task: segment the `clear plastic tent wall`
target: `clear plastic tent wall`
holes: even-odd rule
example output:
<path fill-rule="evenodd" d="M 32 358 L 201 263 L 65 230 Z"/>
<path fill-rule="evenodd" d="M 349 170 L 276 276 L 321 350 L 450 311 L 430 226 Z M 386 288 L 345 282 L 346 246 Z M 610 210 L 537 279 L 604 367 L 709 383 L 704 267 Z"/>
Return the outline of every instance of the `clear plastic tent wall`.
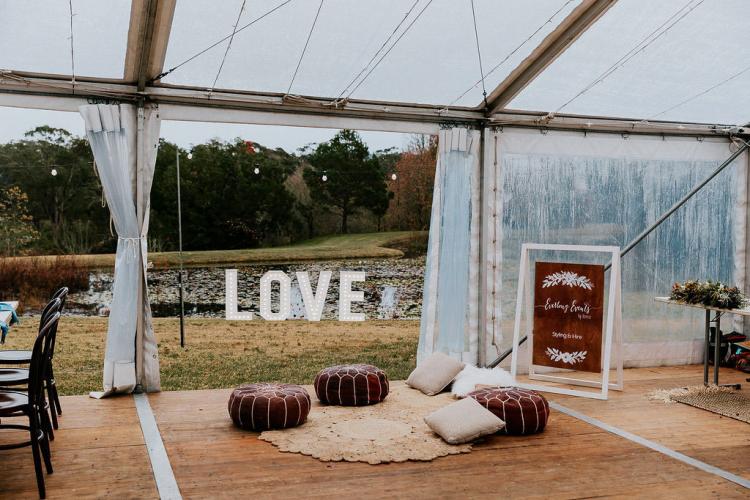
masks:
<path fill-rule="evenodd" d="M 502 236 L 502 331 L 505 344 L 511 341 L 521 243 L 525 242 L 606 245 L 624 246 L 727 158 L 733 150 L 729 141 L 689 138 L 670 138 L 591 133 L 506 129 L 499 136 L 502 217 L 497 230 Z M 626 365 L 642 365 L 699 362 L 702 351 L 703 312 L 656 303 L 653 297 L 669 295 L 673 282 L 688 279 L 711 279 L 744 286 L 744 278 L 747 157 L 742 155 L 622 260 L 623 294 L 623 325 Z M 591 254 L 555 255 L 550 252 L 539 252 L 531 257 L 541 260 L 556 259 L 591 262 Z M 723 328 L 733 328 L 730 320 L 724 320 Z M 602 256 L 597 263 L 606 264 L 606 256 Z"/>

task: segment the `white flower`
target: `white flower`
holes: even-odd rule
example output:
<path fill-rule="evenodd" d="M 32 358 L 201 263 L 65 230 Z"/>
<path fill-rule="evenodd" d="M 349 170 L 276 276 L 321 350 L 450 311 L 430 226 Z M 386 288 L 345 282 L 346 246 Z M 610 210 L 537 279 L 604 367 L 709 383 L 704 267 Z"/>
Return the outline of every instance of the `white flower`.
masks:
<path fill-rule="evenodd" d="M 572 365 L 580 363 L 586 358 L 587 351 L 568 352 L 564 352 L 559 350 L 555 348 L 548 347 L 545 352 L 549 358 L 553 361 L 557 362 L 561 362 Z"/>
<path fill-rule="evenodd" d="M 593 289 L 593 285 L 589 278 L 570 271 L 560 271 L 546 276 L 541 287 L 545 288 L 560 285 L 571 287 L 580 287 L 589 290 Z"/>

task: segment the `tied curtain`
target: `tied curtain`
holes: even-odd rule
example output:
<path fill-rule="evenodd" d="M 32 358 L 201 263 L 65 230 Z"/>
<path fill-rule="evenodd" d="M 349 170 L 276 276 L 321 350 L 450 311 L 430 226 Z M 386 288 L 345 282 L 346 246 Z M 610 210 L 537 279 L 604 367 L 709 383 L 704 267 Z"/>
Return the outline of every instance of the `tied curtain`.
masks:
<path fill-rule="evenodd" d="M 130 393 L 139 383 L 146 392 L 160 391 L 159 365 L 156 339 L 153 331 L 146 278 L 147 244 L 146 238 L 149 224 L 149 201 L 159 137 L 160 121 L 157 108 L 148 106 L 138 108 L 128 104 L 98 104 L 81 106 L 79 110 L 85 122 L 86 134 L 94 156 L 96 166 L 118 238 L 115 265 L 112 302 L 110 309 L 103 374 L 103 393 L 91 393 L 94 398 L 116 393 Z"/>
<path fill-rule="evenodd" d="M 419 363 L 435 351 L 442 352 L 464 362 L 476 365 L 479 361 L 478 286 L 479 281 L 480 173 L 480 132 L 461 128 L 440 130 L 438 156 L 436 168 L 423 297 L 423 304 L 417 362 Z"/>

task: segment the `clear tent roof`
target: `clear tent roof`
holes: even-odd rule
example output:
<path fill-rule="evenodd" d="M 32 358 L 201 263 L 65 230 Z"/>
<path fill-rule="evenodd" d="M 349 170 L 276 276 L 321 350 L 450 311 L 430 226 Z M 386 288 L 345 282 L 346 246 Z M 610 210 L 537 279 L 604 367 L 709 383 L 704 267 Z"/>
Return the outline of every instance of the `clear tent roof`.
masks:
<path fill-rule="evenodd" d="M 288 89 L 320 3 L 312 0 L 292 0 L 236 35 L 227 53 L 227 40 L 177 68 L 163 79 L 165 84 L 305 95 L 334 98 L 351 94 L 351 98 L 441 105 L 479 106 L 483 103 L 479 72 L 471 0 L 325 0 L 293 85 Z M 644 119 L 649 118 L 714 123 L 746 123 L 750 118 L 750 43 L 745 0 L 620 0 L 508 104 L 507 108 Z M 493 1 L 473 0 L 487 92 L 491 92 L 579 4 L 580 0 Z M 69 2 L 54 0 L 18 1 L 0 0 L 0 69 L 71 75 Z M 75 75 L 119 80 L 123 78 L 131 1 L 72 0 Z M 247 0 L 238 21 L 242 1 L 179 0 L 176 7 L 164 67 L 169 70 L 231 33 L 235 22 L 242 26 L 281 4 L 284 0 Z M 387 39 L 383 61 L 370 73 L 367 63 Z M 347 85 L 364 68 L 362 84 Z"/>
<path fill-rule="evenodd" d="M 71 75 L 70 15 L 68 2 L 57 0 L 38 0 L 17 2 L 10 0 L 0 0 L 0 69 Z M 74 11 L 73 23 L 75 71 L 76 75 L 110 78 L 122 78 L 125 58 L 131 4 L 130 0 L 111 0 L 106 2 L 106 9 L 100 0 L 72 0 Z"/>
<path fill-rule="evenodd" d="M 480 79 L 471 9 L 469 1 L 434 0 L 383 61 L 351 96 L 361 99 L 437 104 L 449 104 Z M 370 1 L 326 0 L 291 92 L 302 95 L 338 97 L 376 52 L 415 2 L 411 0 L 386 0 Z M 291 2 L 236 37 L 216 86 L 223 88 L 286 93 L 319 5 L 317 1 Z M 501 6 L 492 0 L 474 0 L 483 60 L 499 62 L 541 25 L 543 29 L 485 80 L 489 92 L 579 3 L 557 0 L 539 0 L 531 10 L 522 2 L 506 2 Z M 192 1 L 178 3 L 164 68 L 171 68 L 232 31 L 242 0 L 228 2 Z M 170 74 L 164 82 L 211 87 L 216 76 L 226 45 L 221 45 Z M 241 27 L 279 4 L 279 0 L 249 1 L 240 21 Z M 481 86 L 477 86 L 454 104 L 476 106 L 482 99 Z M 400 30 L 399 35 L 428 2 L 419 0 Z M 565 4 L 552 23 L 545 22 Z"/>

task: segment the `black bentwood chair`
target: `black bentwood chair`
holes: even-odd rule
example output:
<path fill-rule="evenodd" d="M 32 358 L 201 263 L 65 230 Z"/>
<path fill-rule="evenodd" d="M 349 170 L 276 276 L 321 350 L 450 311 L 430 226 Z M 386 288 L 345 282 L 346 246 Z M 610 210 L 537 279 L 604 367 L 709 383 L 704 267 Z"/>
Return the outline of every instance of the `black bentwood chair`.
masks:
<path fill-rule="evenodd" d="M 0 368 L 0 389 L 24 390 L 28 384 L 29 378 L 29 368 Z M 45 308 L 43 312 L 39 330 L 40 332 L 54 314 L 59 312 L 62 306 L 60 299 L 53 299 Z M 50 420 L 50 415 L 46 411 L 51 409 L 49 404 L 45 399 L 44 406 L 45 411 L 42 417 L 42 424 L 50 439 L 54 440 L 53 425 Z M 51 345 L 54 345 L 54 339 L 56 335 L 58 325 L 56 325 L 49 333 Z M 30 364 L 33 351 L 15 351 L 19 353 L 28 353 L 27 359 Z M 51 365 L 51 360 L 47 360 L 48 365 Z M 51 417 L 55 417 L 54 412 Z"/>
<path fill-rule="evenodd" d="M 51 348 L 49 358 L 49 367 L 47 368 L 45 384 L 49 402 L 50 413 L 54 429 L 58 429 L 57 417 L 63 413 L 60 403 L 55 381 L 52 361 L 55 347 L 57 331 L 56 327 L 51 339 Z M 41 329 L 55 312 L 62 314 L 63 308 L 69 291 L 68 287 L 61 287 L 53 296 L 42 312 L 39 329 Z M 0 368 L 0 387 L 24 385 L 28 377 L 28 370 L 23 368 Z M 0 352 L 0 365 L 21 365 L 30 363 L 31 357 L 31 351 L 25 350 L 6 350 Z"/>
<path fill-rule="evenodd" d="M 13 449 L 30 446 L 32 451 L 38 490 L 41 499 L 46 497 L 44 478 L 41 461 L 44 460 L 47 474 L 53 473 L 48 436 L 42 423 L 47 413 L 45 409 L 44 386 L 49 354 L 51 346 L 51 334 L 56 330 L 60 315 L 57 311 L 41 329 L 33 347 L 26 393 L 18 391 L 0 390 L 0 416 L 4 419 L 8 417 L 28 417 L 28 425 L 0 423 L 0 430 L 5 429 L 25 430 L 29 432 L 29 441 L 5 444 L 0 444 L 0 450 Z"/>

